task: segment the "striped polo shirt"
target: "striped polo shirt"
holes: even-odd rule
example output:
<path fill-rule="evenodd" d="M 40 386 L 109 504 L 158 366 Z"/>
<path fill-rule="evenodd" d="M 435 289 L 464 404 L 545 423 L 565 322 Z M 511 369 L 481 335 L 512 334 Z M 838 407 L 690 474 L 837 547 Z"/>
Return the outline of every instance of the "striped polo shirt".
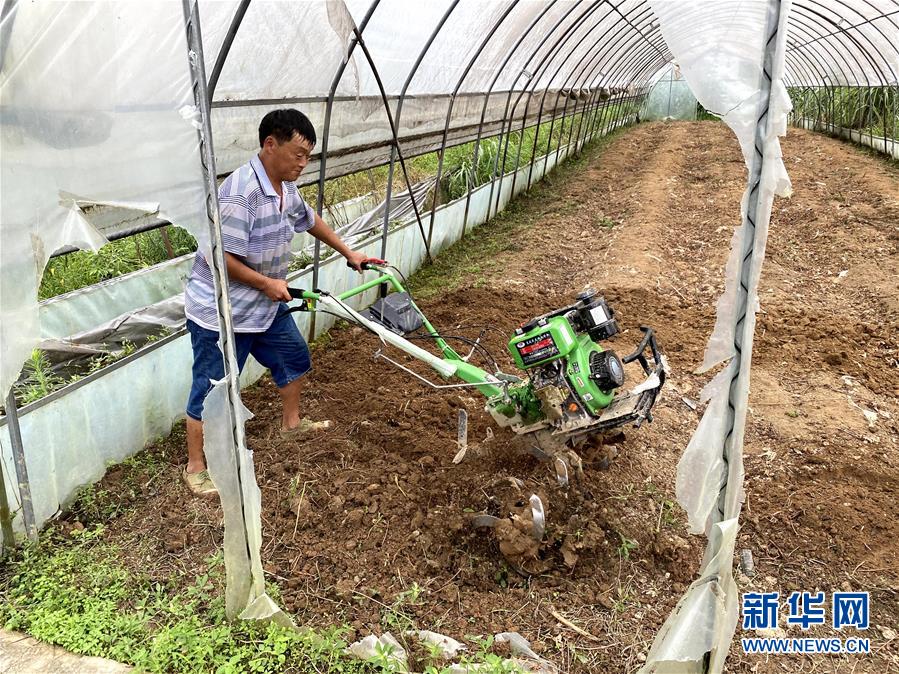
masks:
<path fill-rule="evenodd" d="M 282 182 L 284 206 L 271 183 L 258 156 L 254 156 L 251 161 L 234 171 L 219 187 L 219 199 L 224 250 L 241 258 L 246 265 L 261 274 L 272 278 L 285 279 L 291 259 L 290 243 L 295 233 L 306 231 L 314 226 L 314 211 L 303 201 L 294 182 Z M 234 331 L 242 333 L 264 332 L 272 325 L 279 304 L 271 300 L 261 291 L 248 285 L 231 280 L 229 286 Z M 185 288 L 185 313 L 187 318 L 206 329 L 218 331 L 218 320 L 211 269 L 203 255 L 198 251 Z"/>

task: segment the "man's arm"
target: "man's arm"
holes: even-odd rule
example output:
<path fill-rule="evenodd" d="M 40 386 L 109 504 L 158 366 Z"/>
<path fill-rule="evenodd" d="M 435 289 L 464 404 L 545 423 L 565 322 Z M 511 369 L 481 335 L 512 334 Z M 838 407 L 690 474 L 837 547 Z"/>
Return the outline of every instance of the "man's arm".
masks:
<path fill-rule="evenodd" d="M 351 250 L 333 230 L 322 220 L 318 214 L 315 214 L 315 223 L 313 227 L 308 230 L 311 235 L 323 243 L 329 246 L 345 257 L 350 265 L 357 271 L 362 271 L 361 264 L 369 259 L 365 253 Z"/>
<path fill-rule="evenodd" d="M 224 252 L 229 279 L 248 285 L 261 291 L 274 302 L 282 301 L 289 302 L 292 298 L 287 290 L 288 286 L 285 280 L 271 278 L 257 272 L 246 265 L 242 258 L 231 253 Z"/>

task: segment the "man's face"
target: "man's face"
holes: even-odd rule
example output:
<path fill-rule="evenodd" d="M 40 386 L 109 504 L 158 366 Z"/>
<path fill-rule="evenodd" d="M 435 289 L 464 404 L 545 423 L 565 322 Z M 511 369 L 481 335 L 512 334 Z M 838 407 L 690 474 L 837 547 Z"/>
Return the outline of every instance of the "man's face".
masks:
<path fill-rule="evenodd" d="M 262 149 L 270 161 L 269 164 L 274 172 L 281 181 L 291 182 L 296 181 L 307 165 L 313 148 L 312 144 L 304 137 L 295 132 L 293 136 L 288 142 L 280 143 L 271 135 L 266 138 Z"/>

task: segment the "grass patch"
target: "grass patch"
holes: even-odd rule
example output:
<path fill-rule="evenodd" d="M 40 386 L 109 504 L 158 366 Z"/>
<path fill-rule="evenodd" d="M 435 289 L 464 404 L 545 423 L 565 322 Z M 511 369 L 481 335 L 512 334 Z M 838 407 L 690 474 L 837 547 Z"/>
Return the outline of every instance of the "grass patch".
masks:
<path fill-rule="evenodd" d="M 108 658 L 135 666 L 141 672 L 213 672 L 217 674 L 313 672 L 350 673 L 403 671 L 383 652 L 371 662 L 358 661 L 347 654 L 349 627 L 339 626 L 323 629 L 288 629 L 275 624 L 241 620 L 229 621 L 225 616 L 223 559 L 220 553 L 206 560 L 206 572 L 193 578 L 173 576 L 163 582 L 135 574 L 120 563 L 120 549 L 103 541 L 102 524 L 75 530 L 68 536 L 48 529 L 37 544 L 27 544 L 8 559 L 0 575 L 0 627 L 29 633 L 35 638 L 78 654 Z M 416 586 L 398 596 L 384 614 L 384 627 L 399 632 L 416 628 L 406 606 L 417 604 L 422 590 Z M 493 640 L 470 638 L 478 645 L 459 663 L 475 665 L 485 674 L 520 671 L 509 662 L 489 651 Z M 81 495 L 77 507 L 89 515 L 116 517 L 115 512 L 104 512 L 107 501 L 102 492 L 91 489 Z M 433 674 L 448 674 L 450 667 L 435 650 L 417 658 L 415 670 Z M 278 597 L 277 588 L 269 588 L 270 595 Z"/>
<path fill-rule="evenodd" d="M 343 654 L 346 630 L 338 627 L 328 631 L 290 630 L 275 625 L 243 621 L 228 622 L 224 614 L 224 598 L 213 589 L 222 582 L 223 565 L 220 557 L 210 559 L 208 573 L 198 576 L 185 590 L 132 575 L 117 561 L 118 549 L 100 541 L 102 527 L 73 532 L 73 538 L 55 540 L 52 532 L 44 535 L 42 545 L 27 545 L 8 564 L 0 585 L 0 622 L 8 629 L 25 631 L 38 639 L 80 654 L 111 658 L 149 672 L 202 671 L 219 673 L 308 671 L 347 672 L 369 671 L 366 664 L 348 660 Z"/>
<path fill-rule="evenodd" d="M 111 242 L 95 253 L 91 251 L 77 251 L 54 258 L 49 261 L 42 277 L 38 295 L 40 301 L 91 285 L 195 251 L 197 246 L 196 240 L 186 231 L 178 227 L 167 226 Z"/>

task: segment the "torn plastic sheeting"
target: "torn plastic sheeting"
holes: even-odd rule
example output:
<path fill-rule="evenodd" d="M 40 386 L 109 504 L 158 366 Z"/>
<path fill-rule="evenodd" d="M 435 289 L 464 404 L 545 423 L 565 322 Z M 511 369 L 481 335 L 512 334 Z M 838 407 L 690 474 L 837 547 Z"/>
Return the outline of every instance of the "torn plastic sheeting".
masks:
<path fill-rule="evenodd" d="M 3 183 L 0 231 L 0 338 L 5 356 L 0 364 L 0 394 L 6 394 L 39 338 L 37 291 L 49 254 L 68 246 L 96 249 L 106 242 L 79 204 L 117 204 L 141 212 L 160 206 L 161 215 L 191 230 L 202 244 L 206 225 L 204 192 L 196 131 L 177 114 L 177 109 L 193 99 L 185 46 L 183 10 L 178 3 L 121 5 L 112 13 L 107 2 L 18 3 L 13 28 L 9 33 L 0 93 L 5 105 L 0 127 L 3 150 L 0 166 Z"/>
<path fill-rule="evenodd" d="M 203 420 L 204 436 L 204 451 L 210 475 L 219 493 L 224 517 L 224 550 L 226 573 L 226 613 L 231 618 L 270 619 L 285 625 L 293 625 L 291 621 L 266 593 L 262 566 L 259 554 L 261 543 L 261 493 L 256 482 L 252 454 L 246 447 L 236 447 L 232 421 L 230 417 L 227 380 L 216 381 L 204 402 Z M 239 415 L 234 422 L 242 425 L 254 415 L 240 402 L 234 411 Z"/>
<path fill-rule="evenodd" d="M 773 5 L 768 1 L 745 2 L 724 12 L 715 12 L 715 2 L 697 4 L 688 0 L 651 0 L 650 4 L 659 18 L 662 33 L 692 91 L 705 108 L 720 115 L 737 136 L 748 168 L 754 153 L 754 138 L 761 94 L 758 87 L 762 77 L 762 58 L 766 37 L 763 32 Z M 781 55 L 781 63 L 774 66 L 768 113 L 770 122 L 764 146 L 765 168 L 760 187 L 764 194 L 789 196 L 790 186 L 777 137 L 786 133 L 787 115 L 791 108 L 789 97 L 781 79 L 784 60 Z M 735 233 L 725 274 L 726 282 L 725 291 L 718 300 L 716 324 L 708 343 L 700 373 L 734 356 L 733 342 L 740 255 L 744 236 L 742 225 Z M 786 25 L 790 7 L 790 0 L 781 0 L 780 4 L 780 23 L 778 33 L 778 53 L 783 54 L 787 34 Z M 756 240 L 764 241 L 770 209 L 760 207 L 757 212 Z M 760 262 L 754 266 L 750 289 L 756 288 L 761 268 Z M 741 203 L 741 211 L 745 220 L 749 192 L 747 187 Z M 750 291 L 750 309 L 754 309 L 757 302 L 755 291 Z"/>
<path fill-rule="evenodd" d="M 732 574 L 734 548 L 739 525 L 735 518 L 716 523 L 710 531 L 709 540 L 699 578 L 688 589 L 659 631 L 640 674 L 674 674 L 719 671 L 728 651 L 737 620 L 737 591 Z M 712 653 L 712 662 L 718 664 L 705 670 L 706 653 Z"/>
<path fill-rule="evenodd" d="M 38 346 L 47 356 L 51 364 L 51 370 L 58 374 L 72 374 L 77 370 L 79 365 L 99 355 L 121 351 L 127 342 L 139 347 L 144 345 L 152 337 L 157 337 L 164 328 L 174 332 L 185 325 L 183 293 L 138 310 L 127 312 L 95 328 L 59 339 L 42 340 Z"/>
<path fill-rule="evenodd" d="M 183 293 L 171 297 L 139 309 L 126 312 L 96 327 L 56 340 L 43 340 L 40 345 L 42 349 L 51 344 L 94 347 L 108 350 L 110 346 L 120 346 L 126 341 L 137 343 L 146 342 L 148 338 L 158 335 L 161 329 L 165 328 L 173 331 L 182 328 L 185 322 Z"/>
<path fill-rule="evenodd" d="M 711 516 L 717 504 L 720 490 L 727 480 L 726 467 L 722 454 L 722 443 L 726 428 L 729 384 L 735 371 L 736 364 L 732 363 L 723 369 L 705 386 L 700 395 L 700 401 L 709 403 L 677 466 L 676 483 L 676 495 L 678 502 L 686 511 L 691 533 L 696 534 L 706 533 L 711 523 Z"/>
<path fill-rule="evenodd" d="M 48 218 L 62 224 L 56 229 L 29 232 L 27 227 L 18 227 L 4 220 L 0 230 L 0 331 L 0 342 L 3 346 L 4 356 L 0 364 L 0 396 L 5 397 L 39 338 L 38 289 L 43 270 L 53 251 L 68 244 L 98 250 L 105 242 L 105 238 L 86 221 L 77 207 L 65 209 L 56 207 Z"/>

